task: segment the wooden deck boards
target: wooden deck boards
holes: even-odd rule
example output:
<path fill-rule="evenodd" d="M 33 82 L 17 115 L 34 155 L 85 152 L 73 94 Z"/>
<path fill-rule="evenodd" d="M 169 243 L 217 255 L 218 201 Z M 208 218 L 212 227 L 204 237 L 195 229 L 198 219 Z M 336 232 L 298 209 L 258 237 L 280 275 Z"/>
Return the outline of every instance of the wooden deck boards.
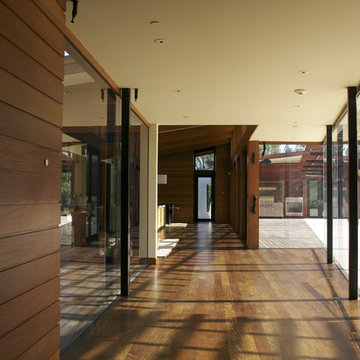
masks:
<path fill-rule="evenodd" d="M 346 300 L 348 283 L 336 266 L 326 264 L 326 252 L 322 249 L 275 249 L 245 250 L 236 236 L 227 225 L 198 224 L 189 227 L 183 232 L 176 250 L 158 265 L 149 267 L 133 282 L 131 298 L 116 300 L 62 356 L 62 360 L 79 359 L 213 359 L 219 360 L 230 359 L 360 359 L 358 347 L 360 313 L 359 302 Z"/>

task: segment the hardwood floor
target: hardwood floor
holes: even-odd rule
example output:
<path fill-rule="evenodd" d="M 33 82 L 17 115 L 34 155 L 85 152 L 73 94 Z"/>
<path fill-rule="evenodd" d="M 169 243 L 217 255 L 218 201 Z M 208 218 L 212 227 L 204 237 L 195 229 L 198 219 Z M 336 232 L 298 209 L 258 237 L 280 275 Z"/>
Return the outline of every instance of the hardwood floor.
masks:
<path fill-rule="evenodd" d="M 60 350 L 64 351 L 85 328 L 90 325 L 113 300 L 120 290 L 120 263 L 116 259 L 118 254 L 116 254 L 115 259 L 108 263 L 100 246 L 95 244 L 88 247 L 77 247 L 71 246 L 72 242 L 72 235 L 71 222 L 61 227 L 61 270 L 60 274 L 61 278 L 60 301 L 61 306 L 60 325 Z M 132 244 L 130 271 L 131 281 L 145 267 L 139 263 L 138 229 L 134 229 L 131 234 Z"/>
<path fill-rule="evenodd" d="M 212 225 L 204 223 L 197 225 L 189 225 L 182 234 L 177 247 L 173 253 L 156 266 L 150 266 L 133 282 L 131 298 L 116 300 L 62 356 L 62 360 L 83 359 L 251 359 L 360 359 L 358 343 L 359 339 L 360 311 L 358 302 L 346 300 L 348 283 L 335 265 L 326 265 L 326 252 L 322 249 L 273 249 L 245 250 L 228 225 Z"/>

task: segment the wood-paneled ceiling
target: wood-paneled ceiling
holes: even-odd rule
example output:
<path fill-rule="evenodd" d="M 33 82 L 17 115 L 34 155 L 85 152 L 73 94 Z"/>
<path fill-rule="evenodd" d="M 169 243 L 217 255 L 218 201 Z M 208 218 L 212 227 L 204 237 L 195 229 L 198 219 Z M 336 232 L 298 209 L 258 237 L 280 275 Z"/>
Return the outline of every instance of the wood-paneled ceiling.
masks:
<path fill-rule="evenodd" d="M 346 87 L 360 83 L 360 33 L 359 28 L 360 0 L 331 1 L 327 0 L 219 0 L 140 0 L 132 1 L 110 0 L 87 0 L 80 3 L 75 24 L 70 24 L 71 5 L 68 1 L 67 24 L 120 87 L 139 88 L 140 95 L 137 106 L 149 122 L 164 125 L 231 125 L 252 124 L 259 125 L 251 139 L 263 141 L 321 141 L 325 134 L 325 125 L 334 122 L 346 104 Z M 293 91 L 300 88 L 307 89 L 307 94 L 300 96 Z M 156 44 L 156 39 L 164 39 L 164 45 Z"/>
<path fill-rule="evenodd" d="M 235 130 L 235 126 L 159 126 L 159 155 L 166 155 L 188 151 L 192 151 L 220 145 L 229 144 Z"/>

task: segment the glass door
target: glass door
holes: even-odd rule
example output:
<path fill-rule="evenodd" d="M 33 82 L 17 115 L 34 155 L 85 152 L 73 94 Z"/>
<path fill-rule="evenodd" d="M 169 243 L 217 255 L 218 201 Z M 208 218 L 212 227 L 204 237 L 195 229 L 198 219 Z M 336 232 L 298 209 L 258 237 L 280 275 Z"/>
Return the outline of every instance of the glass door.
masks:
<path fill-rule="evenodd" d="M 214 190 L 214 176 L 196 176 L 196 183 L 195 187 L 196 193 L 196 204 L 195 208 L 196 212 L 196 220 L 203 220 L 214 221 L 215 210 L 214 207 L 215 203 L 214 198 L 215 191 Z"/>
<path fill-rule="evenodd" d="M 320 178 L 309 178 L 307 182 L 308 188 L 308 199 L 307 203 L 308 207 L 308 216 L 311 217 L 322 217 L 323 215 L 323 206 L 322 179 Z"/>

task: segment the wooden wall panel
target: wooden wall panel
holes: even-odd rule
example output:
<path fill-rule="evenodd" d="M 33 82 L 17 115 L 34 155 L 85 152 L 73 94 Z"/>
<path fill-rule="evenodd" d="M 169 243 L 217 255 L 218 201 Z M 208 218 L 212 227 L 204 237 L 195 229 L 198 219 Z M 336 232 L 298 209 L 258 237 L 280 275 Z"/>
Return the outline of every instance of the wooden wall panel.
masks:
<path fill-rule="evenodd" d="M 64 72 L 63 54 L 62 56 L 51 47 L 40 37 L 24 22 L 17 16 L 4 4 L 0 2 L 0 15 L 1 31 L 2 35 L 28 54 L 53 73 L 61 80 L 63 80 Z M 54 3 L 54 0 L 50 0 L 49 3 Z"/>
<path fill-rule="evenodd" d="M 247 212 L 248 216 L 247 227 L 247 247 L 250 249 L 259 249 L 259 141 L 250 141 L 248 147 L 248 201 Z M 254 196 L 258 197 L 257 198 L 255 213 L 253 212 Z"/>
<path fill-rule="evenodd" d="M 12 43 L 2 36 L 0 34 L 0 47 L 3 53 L 7 53 L 7 56 L 0 56 L 0 67 L 24 81 L 39 90 L 43 93 L 46 94 L 56 101 L 62 104 L 63 98 L 63 86 L 57 77 Z"/>
<path fill-rule="evenodd" d="M 58 276 L 60 265 L 60 257 L 59 252 L 13 268 L 0 272 L 0 305 L 36 287 L 41 285 L 49 280 Z"/>
<path fill-rule="evenodd" d="M 216 203 L 215 213 L 215 217 L 216 223 L 223 224 L 230 224 L 230 210 L 231 206 L 230 197 L 230 170 L 231 166 L 230 161 L 230 145 L 225 145 L 216 147 L 216 181 L 215 179 L 216 192 L 215 205 Z"/>
<path fill-rule="evenodd" d="M 180 208 L 175 210 L 175 222 L 180 222 L 193 223 L 194 219 L 194 182 L 193 159 L 193 150 L 188 152 L 159 156 L 159 174 L 167 174 L 167 184 L 159 184 L 159 205 L 168 204 L 174 204 Z M 216 178 L 215 182 L 216 190 L 216 196 L 215 219 L 217 223 L 230 223 L 230 177 L 228 173 L 230 170 L 230 145 L 216 146 Z"/>
<path fill-rule="evenodd" d="M 60 310 L 59 309 L 59 302 L 54 303 L 56 304 L 51 305 L 43 311 L 30 319 L 0 339 L 0 358 L 3 360 L 12 360 L 17 358 L 35 343 L 52 330 L 58 326 Z"/>
<path fill-rule="evenodd" d="M 63 58 L 64 52 L 63 35 L 56 27 L 53 23 L 48 17 L 44 16 L 40 9 L 31 1 L 28 1 L 26 7 L 24 7 L 24 0 L 3 0 L 7 7 L 17 14 L 28 26 L 31 26 L 32 30 L 40 36 L 44 42 L 54 49 Z"/>
<path fill-rule="evenodd" d="M 60 197 L 60 177 L 51 177 L 51 179 L 47 176 L 43 176 L 35 174 L 16 172 L 0 169 L 0 205 L 7 204 L 30 204 L 36 202 L 40 203 L 51 202 L 57 202 Z M 3 192 L 1 189 L 6 189 Z"/>
<path fill-rule="evenodd" d="M 0 88 L 0 97 L 2 101 L 19 109 L 49 122 L 58 126 L 61 126 L 62 122 L 62 107 L 60 103 L 52 99 L 48 96 L 38 91 L 34 88 L 6 71 L 0 68 L 0 82 L 2 85 Z M 41 107 L 37 105 L 41 103 Z"/>
<path fill-rule="evenodd" d="M 51 304 L 57 302 L 59 297 L 59 286 L 60 278 L 57 277 L 31 290 L 0 306 L 0 337 L 3 336 L 43 310 Z"/>
<path fill-rule="evenodd" d="M 54 6 L 54 4 L 52 1 L 44 0 L 32 0 L 43 13 L 44 15 L 50 19 L 53 23 L 60 31 L 60 32 L 64 33 L 65 27 L 65 14 L 63 9 L 59 6 Z"/>
<path fill-rule="evenodd" d="M 19 141 L 0 135 L 0 168 L 12 171 L 17 171 L 21 170 L 22 172 L 39 174 L 51 177 L 60 177 L 61 173 L 61 153 L 53 151 L 31 144 Z M 61 147 L 61 133 L 59 127 L 57 130 L 60 134 L 60 136 L 56 136 L 56 139 L 60 142 L 53 146 Z M 48 161 L 48 166 L 45 165 L 46 158 Z M 46 132 L 44 132 L 44 136 L 46 136 Z M 0 129 L 3 127 L 0 124 Z"/>
<path fill-rule="evenodd" d="M 64 39 L 65 17 L 57 0 L 5 0 L 0 3 L 0 47 L 2 51 L 0 63 L 0 221 L 0 359 L 59 359 L 59 297 L 60 243 L 59 235 L 60 209 L 61 139 L 64 62 Z"/>
<path fill-rule="evenodd" d="M 63 11 L 67 10 L 66 9 L 66 0 L 56 0 L 58 4 L 59 4 Z"/>
<path fill-rule="evenodd" d="M 193 190 L 194 186 L 193 173 L 193 151 L 165 156 L 159 156 L 159 174 L 167 174 L 167 184 L 160 184 L 158 192 L 159 196 L 159 200 L 158 201 L 159 205 L 168 204 L 175 204 L 175 206 L 180 208 L 175 210 L 175 222 L 193 223 Z"/>
<path fill-rule="evenodd" d="M 9 137 L 27 142 L 31 142 L 56 151 L 56 153 L 52 153 L 53 160 L 56 158 L 55 161 L 50 161 L 50 167 L 52 168 L 55 163 L 59 165 L 59 153 L 61 149 L 61 132 L 58 127 L 43 121 L 20 110 L 7 104 L 0 102 L 0 148 L 1 156 L 5 155 L 4 154 L 5 145 L 1 146 L 2 142 L 6 140 L 10 146 L 11 142 L 6 138 Z M 46 155 L 45 152 L 37 147 L 33 147 L 35 151 L 40 151 L 43 157 Z M 56 174 L 60 174 L 60 168 L 58 165 Z M 28 155 L 29 148 L 25 151 L 24 156 Z M 15 158 L 12 156 L 8 151 L 7 157 Z M 19 146 L 13 145 L 14 150 Z M 1 135 L 5 135 L 8 137 L 2 137 Z"/>
<path fill-rule="evenodd" d="M 26 360 L 43 359 L 54 360 L 59 359 L 59 350 L 57 349 L 60 335 L 60 326 L 57 326 L 44 336 L 16 360 Z"/>
<path fill-rule="evenodd" d="M 23 264 L 56 252 L 60 249 L 60 228 L 54 228 L 54 229 L 30 233 L 28 234 L 5 238 L 0 239 L 0 271 L 1 271 Z"/>
<path fill-rule="evenodd" d="M 5 237 L 12 236 L 27 232 L 40 231 L 44 229 L 50 229 L 58 226 L 60 221 L 60 208 L 58 203 L 52 204 L 42 204 L 20 205 L 0 205 L 0 216 L 2 223 L 0 230 L 0 237 Z"/>

